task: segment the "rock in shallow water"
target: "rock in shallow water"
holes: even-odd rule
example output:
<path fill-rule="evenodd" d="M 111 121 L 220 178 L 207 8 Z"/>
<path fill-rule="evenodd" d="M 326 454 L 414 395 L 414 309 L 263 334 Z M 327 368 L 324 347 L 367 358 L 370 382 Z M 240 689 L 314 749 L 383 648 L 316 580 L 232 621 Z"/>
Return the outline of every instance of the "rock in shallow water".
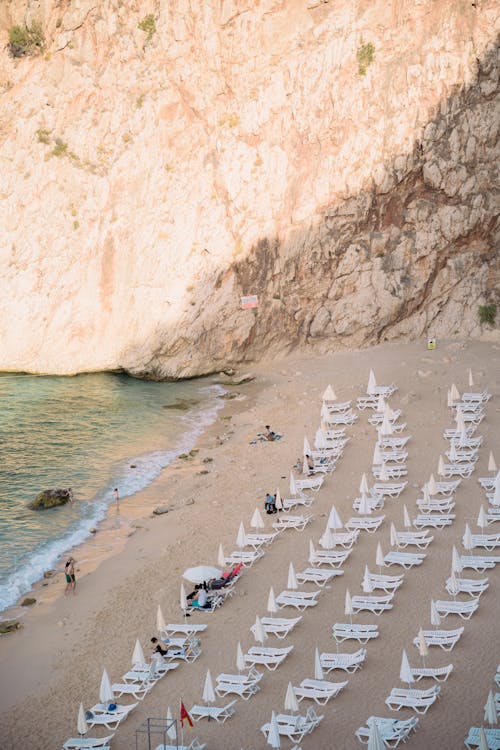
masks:
<path fill-rule="evenodd" d="M 29 504 L 28 508 L 35 510 L 41 510 L 64 505 L 71 500 L 71 492 L 67 489 L 57 489 L 53 490 L 45 490 L 37 494 L 34 500 Z"/>

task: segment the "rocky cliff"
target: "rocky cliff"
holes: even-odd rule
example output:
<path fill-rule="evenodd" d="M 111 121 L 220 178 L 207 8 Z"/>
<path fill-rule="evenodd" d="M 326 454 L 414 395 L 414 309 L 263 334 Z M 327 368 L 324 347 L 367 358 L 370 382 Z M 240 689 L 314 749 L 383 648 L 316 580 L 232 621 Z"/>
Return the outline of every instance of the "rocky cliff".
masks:
<path fill-rule="evenodd" d="M 312 344 L 323 351 L 404 336 L 480 334 L 478 306 L 499 301 L 498 96 L 498 37 L 500 9 L 496 0 L 212 0 L 5 0 L 0 7 L 0 255 L 2 287 L 0 298 L 0 369 L 61 373 L 118 368 L 149 377 L 183 377 L 209 372 L 229 364 Z M 43 33 L 28 55 L 7 44 L 15 26 Z M 258 310 L 241 310 L 241 295 L 259 295 Z"/>

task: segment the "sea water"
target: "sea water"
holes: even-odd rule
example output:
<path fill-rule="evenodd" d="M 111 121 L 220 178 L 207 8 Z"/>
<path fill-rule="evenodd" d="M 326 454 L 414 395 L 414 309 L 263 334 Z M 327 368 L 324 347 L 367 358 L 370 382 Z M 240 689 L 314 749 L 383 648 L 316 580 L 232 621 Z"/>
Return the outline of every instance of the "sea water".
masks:
<path fill-rule="evenodd" d="M 0 374 L 0 611 L 12 605 L 48 570 L 54 568 L 63 554 L 87 538 L 91 531 L 105 516 L 107 508 L 113 501 L 113 488 L 117 487 L 122 501 L 150 484 L 176 456 L 191 449 L 204 428 L 213 421 L 223 402 L 219 398 L 223 388 L 206 379 L 178 383 L 141 381 L 122 375 L 99 373 L 66 378 L 17 374 Z M 42 511 L 29 510 L 28 505 L 42 489 L 69 488 L 73 489 L 74 501 L 63 506 Z M 178 403 L 180 399 L 184 408 L 164 408 Z"/>

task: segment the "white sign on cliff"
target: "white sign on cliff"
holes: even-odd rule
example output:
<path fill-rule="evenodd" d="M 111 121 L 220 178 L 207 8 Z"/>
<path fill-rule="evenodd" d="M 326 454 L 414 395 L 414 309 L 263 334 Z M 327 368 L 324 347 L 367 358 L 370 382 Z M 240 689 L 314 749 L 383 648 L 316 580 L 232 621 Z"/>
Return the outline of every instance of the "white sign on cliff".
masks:
<path fill-rule="evenodd" d="M 247 309 L 256 308 L 259 306 L 258 297 L 257 295 L 251 295 L 249 296 L 245 296 L 241 297 L 241 309 Z"/>

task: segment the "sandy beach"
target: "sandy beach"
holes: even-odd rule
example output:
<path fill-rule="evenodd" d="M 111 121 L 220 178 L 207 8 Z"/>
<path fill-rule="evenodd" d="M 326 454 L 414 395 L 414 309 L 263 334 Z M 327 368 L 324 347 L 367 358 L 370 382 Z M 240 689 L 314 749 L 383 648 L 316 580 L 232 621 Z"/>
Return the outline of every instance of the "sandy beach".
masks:
<path fill-rule="evenodd" d="M 333 671 L 326 679 L 350 682 L 337 698 L 315 711 L 325 717 L 317 730 L 302 740 L 302 750 L 361 747 L 353 733 L 371 715 L 407 718 L 415 714 L 407 709 L 394 714 L 383 703 L 393 687 L 400 686 L 399 673 L 402 648 L 406 649 L 412 666 L 422 661 L 412 643 L 420 625 L 430 629 L 430 598 L 449 599 L 443 584 L 450 573 L 452 545 L 464 553 L 461 541 L 466 521 L 477 534 L 476 518 L 485 495 L 476 478 L 487 475 L 488 454 L 492 450 L 500 464 L 500 339 L 492 335 L 489 341 L 439 342 L 436 351 L 428 351 L 424 342 L 386 344 L 366 350 L 326 355 L 294 356 L 241 369 L 255 374 L 255 381 L 232 389 L 240 397 L 229 401 L 200 440 L 196 456 L 189 461 L 178 459 L 147 490 L 122 503 L 119 518 L 112 513 L 93 539 L 77 552 L 77 595 L 65 597 L 62 574 L 36 587 L 37 605 L 22 614 L 23 629 L 0 638 L 0 746 L 6 750 L 58 750 L 67 738 L 75 736 L 79 703 L 88 708 L 97 702 L 102 668 L 117 682 L 129 668 L 135 638 L 139 638 L 146 654 L 155 631 L 156 609 L 160 603 L 167 622 L 180 622 L 179 593 L 182 571 L 193 564 L 216 564 L 219 542 L 228 554 L 233 549 L 240 520 L 247 525 L 256 506 L 262 510 L 265 493 L 279 491 L 288 497 L 289 471 L 301 455 L 304 435 L 312 442 L 320 420 L 321 394 L 330 382 L 342 402 L 365 393 L 370 366 L 374 368 L 379 383 L 395 382 L 399 389 L 390 399 L 391 408 L 401 408 L 409 436 L 408 486 L 399 499 L 385 502 L 385 522 L 375 535 L 362 533 L 343 569 L 345 573 L 322 591 L 318 605 L 307 612 L 285 642 L 270 638 L 268 645 L 293 645 L 292 653 L 277 671 L 264 674 L 261 691 L 248 702 L 238 701 L 235 716 L 223 725 L 201 720 L 186 737 L 197 735 L 209 750 L 256 750 L 267 746 L 259 727 L 270 719 L 272 709 L 281 711 L 288 682 L 298 685 L 303 678 L 314 676 L 314 650 L 335 652 L 332 623 L 346 621 L 344 610 L 345 589 L 359 595 L 365 563 L 374 571 L 377 542 L 388 552 L 390 523 L 403 528 L 403 503 L 414 517 L 420 489 L 448 447 L 441 433 L 453 423 L 446 401 L 447 388 L 455 381 L 460 391 L 468 390 L 468 368 L 472 370 L 477 390 L 488 390 L 492 395 L 477 434 L 484 437 L 476 470 L 456 491 L 456 519 L 451 527 L 435 533 L 423 565 L 407 572 L 391 611 L 379 617 L 364 613 L 355 616 L 354 622 L 379 624 L 380 637 L 367 645 L 366 665 L 354 675 Z M 234 672 L 237 641 L 245 650 L 255 643 L 249 629 L 257 614 L 265 615 L 270 584 L 277 593 L 286 587 L 289 561 L 298 572 L 307 566 L 309 539 L 317 545 L 334 502 L 344 522 L 355 514 L 352 507 L 363 471 L 370 477 L 376 433 L 365 410 L 347 431 L 351 439 L 334 472 L 328 475 L 311 508 L 315 520 L 302 532 L 286 531 L 267 549 L 264 558 L 244 572 L 233 597 L 212 614 L 193 613 L 192 621 L 209 624 L 202 638 L 202 655 L 192 664 L 184 664 L 160 681 L 115 734 L 112 750 L 128 750 L 136 747 L 135 729 L 148 717 L 164 717 L 169 704 L 177 717 L 180 696 L 188 708 L 201 700 L 205 673 Z M 453 673 L 406 746 L 414 749 L 462 747 L 469 726 L 481 724 L 484 705 L 500 660 L 500 568 L 480 576 L 468 570 L 463 574 L 470 578 L 489 577 L 490 584 L 470 622 L 451 615 L 443 621 L 443 628 L 465 627 L 464 635 L 450 654 L 432 647 L 427 666 L 454 665 Z M 250 444 L 266 423 L 284 435 L 280 442 Z M 152 516 L 153 507 L 168 504 L 174 508 L 164 515 Z M 360 646 L 349 640 L 339 650 L 353 652 Z M 147 738 L 141 737 L 137 750 L 147 749 Z M 89 736 L 104 736 L 105 730 L 89 730 Z M 417 686 L 425 689 L 435 683 L 426 680 Z M 384 572 L 397 575 L 403 570 L 394 567 Z M 287 609 L 282 616 L 295 617 L 295 610 Z M 500 531 L 495 523 L 487 532 Z M 275 517 L 265 516 L 268 527 Z"/>

